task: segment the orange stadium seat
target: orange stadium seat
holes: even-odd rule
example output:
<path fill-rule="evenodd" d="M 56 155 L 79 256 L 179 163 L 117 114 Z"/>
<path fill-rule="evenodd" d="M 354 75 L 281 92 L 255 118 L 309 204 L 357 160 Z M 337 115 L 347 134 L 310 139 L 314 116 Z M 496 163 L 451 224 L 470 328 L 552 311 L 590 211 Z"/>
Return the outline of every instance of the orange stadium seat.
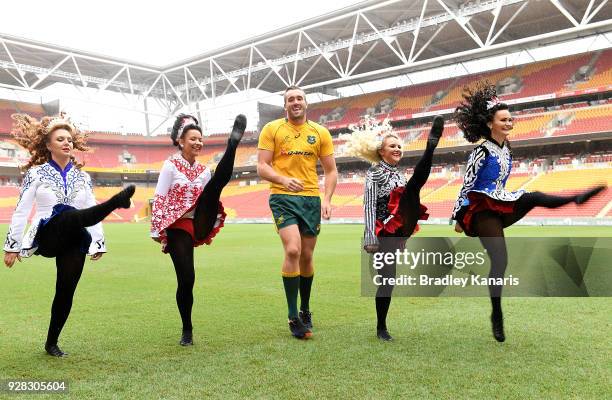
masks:
<path fill-rule="evenodd" d="M 459 104 L 464 87 L 475 85 L 478 81 L 487 80 L 493 83 L 497 83 L 510 79 L 518 85 L 514 92 L 500 96 L 502 100 L 510 100 L 548 94 L 552 95 L 576 90 L 594 88 L 602 90 L 609 90 L 612 80 L 612 49 L 600 52 L 593 52 L 523 65 L 477 74 L 390 90 L 312 104 L 309 110 L 309 117 L 317 122 L 322 115 L 326 115 L 337 107 L 345 109 L 343 117 L 338 121 L 329 121 L 334 128 L 345 127 L 352 123 L 358 123 L 369 107 L 375 107 L 382 99 L 391 98 L 395 100 L 394 108 L 380 116 L 388 116 L 395 120 L 407 119 L 416 113 L 454 108 Z M 588 81 L 572 85 L 567 84 L 580 68 L 591 63 L 595 56 L 597 60 L 593 66 L 594 72 Z"/>
<path fill-rule="evenodd" d="M 558 92 L 563 89 L 567 81 L 571 78 L 578 68 L 587 63 L 591 57 L 591 54 L 584 55 L 572 56 L 561 59 L 551 60 L 533 64 L 529 64 L 521 68 L 519 75 L 522 81 L 522 86 L 520 91 L 514 94 L 503 97 L 504 101 L 517 98 L 522 98 Z"/>
<path fill-rule="evenodd" d="M 581 82 L 576 84 L 576 89 L 581 90 L 590 89 L 607 88 L 609 89 L 612 84 L 612 50 L 608 49 L 601 52 L 594 66 L 594 73 L 587 81 Z"/>
<path fill-rule="evenodd" d="M 612 105 L 608 104 L 603 106 L 593 107 L 578 110 L 573 113 L 573 118 L 570 124 L 555 132 L 554 136 L 570 135 L 600 132 L 608 132 L 612 131 Z"/>

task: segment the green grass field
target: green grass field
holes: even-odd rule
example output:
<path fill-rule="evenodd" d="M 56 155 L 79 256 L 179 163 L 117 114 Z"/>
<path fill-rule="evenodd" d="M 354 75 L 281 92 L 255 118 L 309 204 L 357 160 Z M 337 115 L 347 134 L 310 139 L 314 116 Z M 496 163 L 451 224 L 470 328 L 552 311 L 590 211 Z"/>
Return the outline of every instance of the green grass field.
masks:
<path fill-rule="evenodd" d="M 395 342 L 382 344 L 375 337 L 374 299 L 360 296 L 359 246 L 362 229 L 359 225 L 324 226 L 315 255 L 316 274 L 311 305 L 315 327 L 313 340 L 299 342 L 290 336 L 286 322 L 286 306 L 280 276 L 282 250 L 272 225 L 228 225 L 210 247 L 196 249 L 196 279 L 193 317 L 196 346 L 188 348 L 179 347 L 180 321 L 174 298 L 176 281 L 171 261 L 147 235 L 147 224 L 106 224 L 108 253 L 98 262 L 87 261 L 72 311 L 59 343 L 71 356 L 60 360 L 45 355 L 43 349 L 54 288 L 55 270 L 54 261 L 36 256 L 0 273 L 0 379 L 70 380 L 70 398 L 196 399 L 207 398 L 422 398 L 443 399 L 608 398 L 612 390 L 611 298 L 509 298 L 504 300 L 507 341 L 501 345 L 493 340 L 488 319 L 490 308 L 488 298 L 394 298 L 388 320 Z M 508 230 L 508 235 L 535 236 L 575 235 L 584 236 L 612 236 L 612 228 L 516 227 Z M 450 227 L 424 226 L 419 236 L 440 236 L 452 234 Z M 11 396 L 0 391 L 0 398 L 42 398 L 50 395 Z"/>

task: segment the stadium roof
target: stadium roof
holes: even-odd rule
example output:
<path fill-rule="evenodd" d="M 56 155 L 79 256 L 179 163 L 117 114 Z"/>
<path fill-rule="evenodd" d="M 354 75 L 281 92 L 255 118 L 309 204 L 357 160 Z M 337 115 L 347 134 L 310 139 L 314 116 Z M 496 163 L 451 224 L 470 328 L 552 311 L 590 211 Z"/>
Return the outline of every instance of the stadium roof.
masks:
<path fill-rule="evenodd" d="M 612 7 L 606 7 L 607 0 L 381 0 L 363 2 L 356 5 L 185 60 L 161 67 L 96 54 L 0 34 L 0 86 L 31 91 L 39 90 L 57 82 L 154 98 L 168 105 L 169 111 L 206 99 L 214 99 L 229 93 L 258 89 L 272 93 L 281 91 L 291 83 L 306 87 L 333 88 L 414 71 L 450 64 L 595 34 L 609 34 L 612 30 Z"/>

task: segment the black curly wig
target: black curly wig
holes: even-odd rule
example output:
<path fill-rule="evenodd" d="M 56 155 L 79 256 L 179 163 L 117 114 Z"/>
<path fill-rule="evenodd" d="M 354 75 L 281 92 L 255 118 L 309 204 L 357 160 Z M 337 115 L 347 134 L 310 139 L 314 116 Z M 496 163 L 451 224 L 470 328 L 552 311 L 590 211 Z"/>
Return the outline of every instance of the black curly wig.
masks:
<path fill-rule="evenodd" d="M 497 98 L 496 86 L 486 81 L 479 83 L 474 89 L 465 87 L 462 96 L 464 100 L 461 103 L 454 111 L 453 118 L 463 133 L 466 140 L 472 143 L 474 143 L 483 138 L 491 138 L 491 131 L 487 124 L 492 121 L 496 112 L 500 110 L 509 110 L 508 104 L 502 103 L 498 103 L 489 109 L 487 109 L 487 103 Z"/>
<path fill-rule="evenodd" d="M 191 115 L 187 114 L 180 113 L 177 117 L 172 128 L 171 135 L 171 139 L 174 146 L 179 146 L 178 139 L 186 132 L 191 129 L 195 129 L 202 133 L 201 127 L 199 126 L 199 122 L 197 118 Z M 179 130 L 182 124 L 185 119 L 192 119 L 196 123 L 187 124 L 182 131 L 179 137 Z"/>

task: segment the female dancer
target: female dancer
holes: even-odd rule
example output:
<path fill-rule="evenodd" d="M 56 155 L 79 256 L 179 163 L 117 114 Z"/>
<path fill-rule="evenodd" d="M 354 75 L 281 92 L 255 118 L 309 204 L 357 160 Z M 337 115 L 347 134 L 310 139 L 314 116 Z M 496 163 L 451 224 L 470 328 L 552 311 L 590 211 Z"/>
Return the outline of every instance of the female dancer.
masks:
<path fill-rule="evenodd" d="M 46 117 L 39 121 L 26 115 L 18 114 L 12 116 L 15 122 L 13 132 L 16 141 L 30 152 L 31 157 L 25 168 L 27 172 L 24 176 L 20 195 L 4 245 L 4 264 L 11 269 L 16 260 L 36 254 L 46 257 L 55 257 L 57 271 L 56 290 L 51 310 L 51 317 L 45 349 L 49 355 L 60 357 L 67 355 L 57 345 L 58 338 L 71 310 L 73 297 L 84 266 L 85 254 L 90 254 L 92 260 L 98 260 L 106 251 L 101 221 L 116 208 L 129 208 L 131 198 L 136 188 L 131 185 L 107 201 L 97 205 L 93 195 L 91 179 L 72 155 L 73 149 L 86 151 L 85 136 L 78 131 L 71 122 L 61 117 L 56 118 Z M 23 239 L 23 233 L 34 202 L 36 202 L 36 212 L 31 226 Z"/>
<path fill-rule="evenodd" d="M 480 84 L 473 90 L 466 88 L 463 95 L 464 101 L 455 109 L 454 118 L 467 141 L 474 143 L 484 138 L 484 141 L 472 151 L 467 164 L 463 185 L 461 189 L 452 214 L 452 219 L 458 221 L 454 229 L 469 236 L 477 236 L 487 251 L 491 260 L 491 267 L 489 278 L 503 278 L 507 263 L 507 252 L 503 229 L 517 222 L 535 207 L 557 208 L 572 202 L 582 204 L 603 190 L 606 186 L 599 186 L 574 196 L 557 196 L 536 192 L 527 193 L 523 190 L 512 192 L 506 191 L 504 187 L 512 168 L 512 155 L 507 137 L 513 127 L 513 119 L 506 104 L 500 102 L 496 96 L 496 87 L 487 82 Z M 499 343 L 505 340 L 501 302 L 502 285 L 490 285 L 489 290 L 492 306 L 491 317 L 493 336 Z"/>
<path fill-rule="evenodd" d="M 397 135 L 391 132 L 391 126 L 383 124 L 380 133 L 371 128 L 354 132 L 349 139 L 349 153 L 376 164 L 367 171 L 365 184 L 364 201 L 365 226 L 364 237 L 364 248 L 368 253 L 381 252 L 394 252 L 405 244 L 405 240 L 418 230 L 417 220 L 428 219 L 427 208 L 420 203 L 420 190 L 426 182 L 430 173 L 434 151 L 443 132 L 444 122 L 442 117 L 436 116 L 433 121 L 426 147 L 423 155 L 415 167 L 412 177 L 407 181 L 397 166 L 402 158 L 401 141 Z M 378 287 L 375 300 L 377 317 L 377 337 L 384 341 L 391 341 L 392 337 L 387 330 L 386 319 L 391 300 L 393 285 L 384 284 Z M 383 278 L 395 277 L 396 264 L 386 264 L 378 271 Z"/>
<path fill-rule="evenodd" d="M 197 119 L 190 115 L 180 114 L 174 124 L 171 137 L 173 143 L 180 151 L 165 161 L 159 175 L 152 207 L 151 230 L 151 237 L 162 244 L 162 251 L 170 254 L 176 273 L 178 286 L 176 293 L 176 300 L 183 325 L 180 345 L 184 346 L 193 345 L 191 313 L 193 302 L 193 288 L 195 277 L 193 248 L 205 244 L 210 244 L 212 239 L 223 226 L 226 214 L 220 201 L 220 194 L 231 178 L 236 150 L 246 127 L 246 117 L 242 115 L 237 116 L 224 154 L 220 161 L 212 178 L 210 170 L 196 160 L 202 149 L 202 131 Z"/>

